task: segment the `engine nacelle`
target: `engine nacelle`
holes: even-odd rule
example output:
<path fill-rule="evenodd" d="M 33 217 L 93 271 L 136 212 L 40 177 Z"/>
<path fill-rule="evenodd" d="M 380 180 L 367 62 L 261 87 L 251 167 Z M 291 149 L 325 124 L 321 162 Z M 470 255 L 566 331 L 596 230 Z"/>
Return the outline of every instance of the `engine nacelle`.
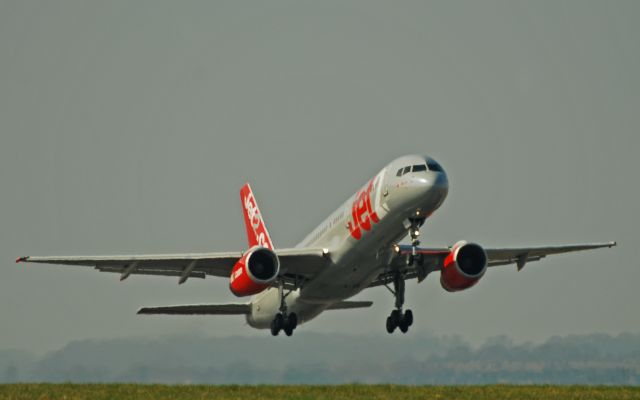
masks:
<path fill-rule="evenodd" d="M 485 273 L 487 265 L 487 256 L 483 248 L 477 244 L 464 241 L 460 241 L 453 246 L 449 254 L 445 259 L 441 271 L 441 276 L 440 281 L 443 288 L 450 292 L 465 290 L 475 285 Z"/>
<path fill-rule="evenodd" d="M 230 288 L 231 292 L 240 297 L 256 294 L 267 288 L 278 277 L 280 265 L 278 257 L 273 251 L 264 247 L 258 247 L 256 246 L 248 251 L 237 261 L 232 270 L 230 277 Z"/>

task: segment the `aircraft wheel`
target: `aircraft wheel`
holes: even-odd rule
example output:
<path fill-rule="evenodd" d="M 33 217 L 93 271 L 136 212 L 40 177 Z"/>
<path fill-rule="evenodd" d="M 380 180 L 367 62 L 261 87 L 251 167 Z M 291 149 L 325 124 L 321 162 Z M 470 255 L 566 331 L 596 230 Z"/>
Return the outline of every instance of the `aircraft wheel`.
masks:
<path fill-rule="evenodd" d="M 411 310 L 406 310 L 404 314 L 403 318 L 407 326 L 408 327 L 412 326 L 413 322 L 413 314 Z"/>
<path fill-rule="evenodd" d="M 287 325 L 290 326 L 291 330 L 295 330 L 297 326 L 298 322 L 298 319 L 296 313 L 292 313 L 288 315 L 287 320 Z"/>
<path fill-rule="evenodd" d="M 282 314 L 278 313 L 274 318 L 274 319 L 271 324 L 271 329 L 272 335 L 277 336 L 280 331 L 284 328 L 284 318 Z"/>
<path fill-rule="evenodd" d="M 400 311 L 398 310 L 393 310 L 389 316 L 386 321 L 386 328 L 387 332 L 391 334 L 399 325 L 400 319 Z"/>
<path fill-rule="evenodd" d="M 406 333 L 408 331 L 409 327 L 406 323 L 405 321 L 401 321 L 399 325 L 399 329 L 402 333 Z"/>
<path fill-rule="evenodd" d="M 386 329 L 389 334 L 393 333 L 393 330 L 394 332 L 396 326 L 393 323 L 391 316 L 388 316 L 386 320 Z"/>
<path fill-rule="evenodd" d="M 272 320 L 270 329 L 273 336 L 277 336 L 279 332 L 279 329 L 277 329 L 276 324 L 275 318 L 274 320 Z"/>
<path fill-rule="evenodd" d="M 401 320 L 401 311 L 396 309 L 391 312 L 390 317 L 394 326 L 395 327 L 399 326 L 399 324 Z"/>
<path fill-rule="evenodd" d="M 285 332 L 286 336 L 291 336 L 293 333 L 293 329 L 291 327 L 287 326 L 282 330 Z"/>
<path fill-rule="evenodd" d="M 284 321 L 284 316 L 280 313 L 278 313 L 274 318 L 274 323 L 278 330 L 280 330 L 284 328 L 285 320 Z"/>

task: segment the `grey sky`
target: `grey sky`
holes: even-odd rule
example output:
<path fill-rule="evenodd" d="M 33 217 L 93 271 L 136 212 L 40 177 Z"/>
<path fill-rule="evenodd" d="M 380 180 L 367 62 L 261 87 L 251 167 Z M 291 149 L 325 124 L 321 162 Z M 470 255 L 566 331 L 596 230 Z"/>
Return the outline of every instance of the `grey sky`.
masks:
<path fill-rule="evenodd" d="M 0 1 L 0 261 L 0 348 L 53 349 L 73 339 L 193 332 L 221 335 L 269 335 L 249 329 L 241 318 L 160 318 L 135 316 L 137 307 L 186 303 L 235 301 L 224 280 L 193 280 L 178 287 L 177 279 L 134 276 L 120 284 L 117 276 L 81 268 L 12 264 L 19 255 L 101 254 L 236 250 L 246 246 L 237 190 L 250 179 L 276 246 L 292 246 L 389 160 L 404 153 L 429 153 L 444 165 L 451 183 L 449 198 L 423 229 L 424 244 L 443 245 L 467 238 L 488 245 L 527 245 L 619 240 L 619 248 L 551 258 L 516 273 L 515 268 L 494 269 L 470 291 L 451 295 L 440 288 L 437 274 L 421 285 L 409 284 L 407 302 L 417 316 L 413 330 L 460 334 L 475 343 L 491 335 L 506 334 L 518 340 L 536 340 L 572 333 L 639 331 L 638 161 L 640 116 L 640 3 L 636 1 L 428 2 L 321 1 L 224 2 L 186 1 L 6 1 Z M 376 301 L 371 311 L 326 313 L 297 332 L 381 332 L 393 298 L 380 287 L 357 296 Z"/>

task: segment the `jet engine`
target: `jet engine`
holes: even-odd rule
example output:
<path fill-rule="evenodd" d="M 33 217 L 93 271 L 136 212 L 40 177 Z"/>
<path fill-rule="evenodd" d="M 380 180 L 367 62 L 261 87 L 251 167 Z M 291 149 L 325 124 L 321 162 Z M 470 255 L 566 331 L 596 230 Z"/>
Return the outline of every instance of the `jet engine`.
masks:
<path fill-rule="evenodd" d="M 272 250 L 262 247 L 256 246 L 248 251 L 237 261 L 232 270 L 230 278 L 230 288 L 231 292 L 240 297 L 256 294 L 267 288 L 278 277 L 280 266 L 278 257 Z"/>
<path fill-rule="evenodd" d="M 440 281 L 443 288 L 450 292 L 461 291 L 469 288 L 476 284 L 485 273 L 487 265 L 487 256 L 483 248 L 477 244 L 464 241 L 460 241 L 453 246 L 449 254 L 445 259 L 441 271 L 441 276 Z"/>

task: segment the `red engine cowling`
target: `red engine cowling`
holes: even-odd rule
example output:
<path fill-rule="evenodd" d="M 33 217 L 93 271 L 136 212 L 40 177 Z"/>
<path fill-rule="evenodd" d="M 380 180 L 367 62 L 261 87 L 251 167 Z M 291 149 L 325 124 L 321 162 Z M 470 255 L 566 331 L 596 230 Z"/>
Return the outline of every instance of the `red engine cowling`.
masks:
<path fill-rule="evenodd" d="M 231 292 L 240 297 L 256 294 L 264 290 L 277 278 L 279 271 L 279 260 L 277 256 L 272 250 L 262 247 L 254 247 L 248 251 L 237 261 L 232 270 L 230 278 L 230 288 Z"/>
<path fill-rule="evenodd" d="M 450 292 L 465 290 L 475 285 L 485 273 L 487 265 L 487 256 L 483 248 L 477 244 L 464 241 L 460 241 L 454 245 L 451 251 L 444 261 L 441 271 L 441 276 L 440 281 L 443 288 Z"/>

